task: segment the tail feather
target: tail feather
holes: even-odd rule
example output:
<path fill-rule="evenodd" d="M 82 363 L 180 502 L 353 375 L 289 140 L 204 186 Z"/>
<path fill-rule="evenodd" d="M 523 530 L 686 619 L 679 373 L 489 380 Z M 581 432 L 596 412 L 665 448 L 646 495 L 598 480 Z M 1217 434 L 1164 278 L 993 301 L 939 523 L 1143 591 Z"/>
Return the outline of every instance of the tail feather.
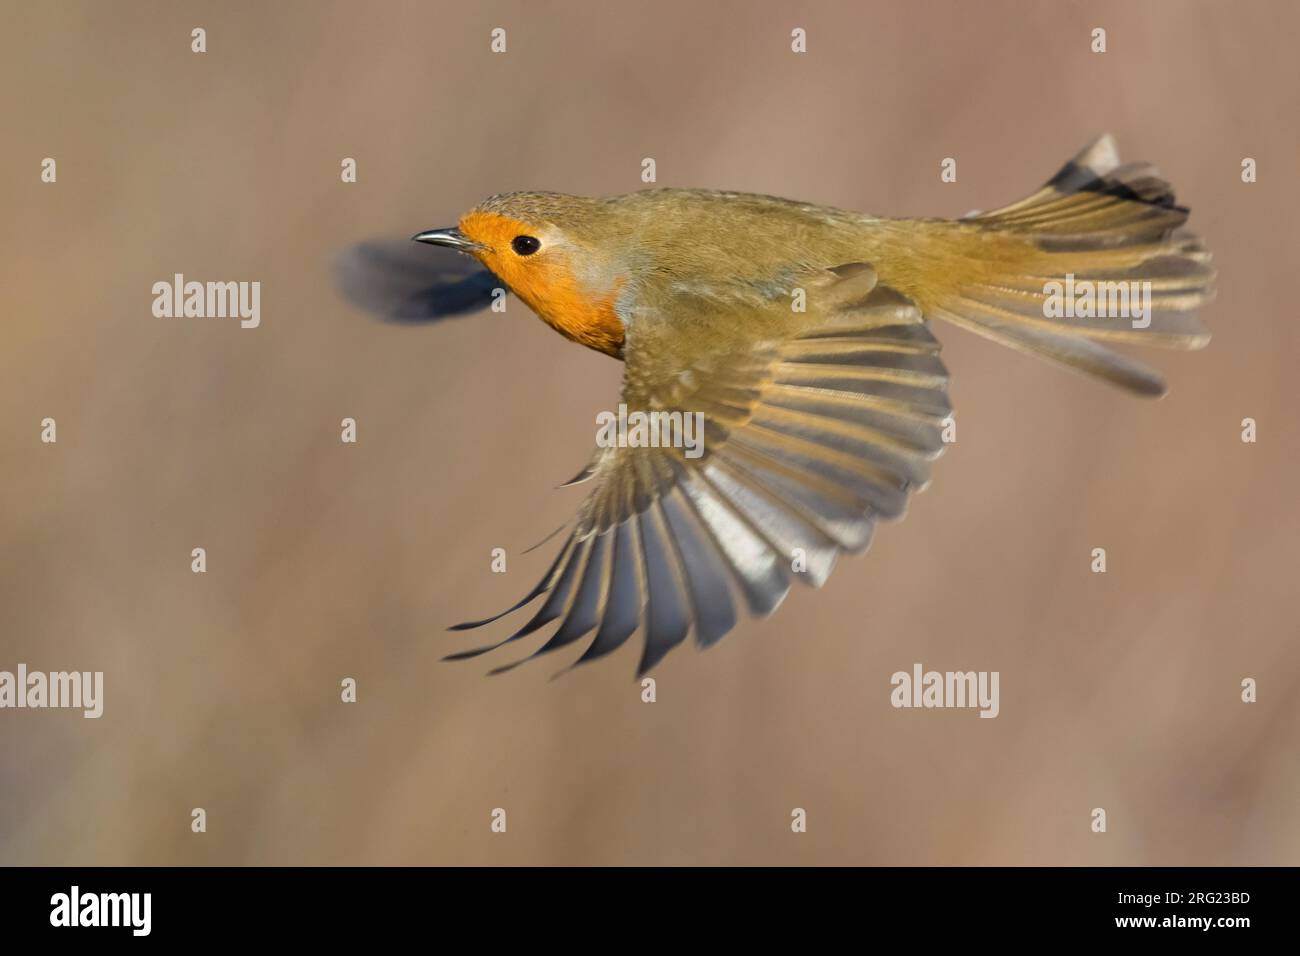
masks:
<path fill-rule="evenodd" d="M 948 263 L 942 270 L 906 264 L 897 278 L 882 267 L 881 275 L 915 299 L 927 316 L 940 317 L 1020 350 L 1041 355 L 1144 395 L 1163 395 L 1164 382 L 1154 370 L 1090 341 L 1103 340 L 1185 349 L 1202 348 L 1210 339 L 1194 312 L 1212 297 L 1215 275 L 1203 242 L 1183 229 L 1190 210 L 1177 204 L 1173 188 L 1150 163 L 1120 163 L 1114 140 L 1107 134 L 1082 151 L 1033 195 L 1005 207 L 953 222 L 923 221 L 920 259 Z"/>

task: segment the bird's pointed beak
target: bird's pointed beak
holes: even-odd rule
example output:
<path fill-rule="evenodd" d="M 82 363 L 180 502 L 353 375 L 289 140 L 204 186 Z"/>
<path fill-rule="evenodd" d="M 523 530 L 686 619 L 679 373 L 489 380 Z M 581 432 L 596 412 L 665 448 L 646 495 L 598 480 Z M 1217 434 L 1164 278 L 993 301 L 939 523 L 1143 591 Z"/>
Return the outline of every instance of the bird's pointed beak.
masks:
<path fill-rule="evenodd" d="M 412 237 L 413 241 L 443 246 L 462 252 L 469 253 L 483 248 L 480 244 L 475 242 L 464 235 L 457 227 L 428 230 L 417 234 Z"/>

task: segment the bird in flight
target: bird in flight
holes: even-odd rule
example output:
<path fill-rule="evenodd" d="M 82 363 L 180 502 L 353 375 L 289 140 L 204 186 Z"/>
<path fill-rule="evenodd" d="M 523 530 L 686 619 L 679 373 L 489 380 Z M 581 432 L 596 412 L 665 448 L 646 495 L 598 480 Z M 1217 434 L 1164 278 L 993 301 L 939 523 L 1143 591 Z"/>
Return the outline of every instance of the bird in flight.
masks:
<path fill-rule="evenodd" d="M 709 190 L 656 188 L 602 200 L 535 191 L 495 195 L 463 215 L 457 227 L 420 232 L 414 240 L 460 251 L 486 268 L 435 275 L 363 255 L 350 283 L 353 299 L 407 321 L 480 308 L 492 287 L 504 284 L 560 335 L 625 363 L 620 405 L 633 412 L 703 416 L 703 443 L 693 456 L 674 444 L 601 443 L 574 482 L 591 486 L 559 553 L 542 580 L 511 609 L 453 629 L 477 628 L 541 600 L 525 623 L 498 643 L 450 655 L 450 660 L 473 657 L 559 624 L 533 657 L 588 639 L 580 664 L 619 649 L 640 627 L 644 635 L 638 677 L 693 633 L 699 646 L 711 646 L 736 625 L 738 602 L 760 617 L 776 610 L 795 579 L 819 588 L 842 552 L 863 553 L 878 520 L 901 517 L 910 493 L 925 487 L 952 408 L 932 324 L 937 318 L 1148 397 L 1164 394 L 1164 380 L 1148 366 L 1104 347 L 1103 341 L 1193 350 L 1210 339 L 1193 314 L 1212 295 L 1214 275 L 1204 243 L 1183 229 L 1189 213 L 1151 164 L 1122 162 L 1109 134 L 1090 145 L 1029 198 L 963 219 L 889 219 L 768 196 Z M 373 276 L 386 269 L 402 276 L 398 293 Z"/>

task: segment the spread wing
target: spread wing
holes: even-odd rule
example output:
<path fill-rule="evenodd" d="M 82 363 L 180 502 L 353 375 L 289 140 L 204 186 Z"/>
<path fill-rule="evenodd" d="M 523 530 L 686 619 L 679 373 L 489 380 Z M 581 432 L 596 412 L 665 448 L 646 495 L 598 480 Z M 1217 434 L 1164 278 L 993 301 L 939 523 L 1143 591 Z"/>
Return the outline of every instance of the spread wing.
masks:
<path fill-rule="evenodd" d="M 468 257 L 457 252 L 410 241 L 370 240 L 352 245 L 334 259 L 333 272 L 337 288 L 349 302 L 388 321 L 403 324 L 420 324 L 477 312 L 492 305 L 494 288 L 506 288 L 502 281 Z"/>
<path fill-rule="evenodd" d="M 766 615 L 778 607 L 794 578 L 820 587 L 840 553 L 866 550 L 876 520 L 901 516 L 909 493 L 927 483 L 930 464 L 942 450 L 941 428 L 950 410 L 939 346 L 912 302 L 878 282 L 871 266 L 857 263 L 794 275 L 783 290 L 760 290 L 724 303 L 678 290 L 662 303 L 638 302 L 628 321 L 622 401 L 629 411 L 703 414 L 703 453 L 680 447 L 600 447 L 579 480 L 593 484 L 568 538 L 546 576 L 508 613 L 544 596 L 541 605 L 523 627 L 496 644 L 451 655 L 449 659 L 470 658 L 530 635 L 556 620 L 560 625 L 533 657 L 593 636 L 578 663 L 598 658 L 620 647 L 640 626 L 645 640 L 639 673 L 649 670 L 693 631 L 700 646 L 712 645 L 735 625 L 737 598 L 755 614 Z M 457 627 L 479 627 L 499 616 Z"/>

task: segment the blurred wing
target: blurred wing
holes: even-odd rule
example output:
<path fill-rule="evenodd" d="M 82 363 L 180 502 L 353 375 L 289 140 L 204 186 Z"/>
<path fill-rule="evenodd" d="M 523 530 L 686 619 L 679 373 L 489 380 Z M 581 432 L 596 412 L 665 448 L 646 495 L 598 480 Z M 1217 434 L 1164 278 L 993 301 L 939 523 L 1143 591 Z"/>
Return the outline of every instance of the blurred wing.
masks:
<path fill-rule="evenodd" d="M 356 244 L 346 250 L 335 260 L 333 271 L 339 291 L 353 304 L 386 320 L 414 324 L 472 313 L 491 306 L 493 289 L 507 287 L 497 277 L 470 258 L 452 250 L 410 241 L 374 240 Z"/>
<path fill-rule="evenodd" d="M 930 464 L 942 451 L 941 427 L 950 410 L 939 348 L 912 302 L 876 282 L 875 271 L 863 263 L 793 278 L 806 297 L 806 312 L 793 310 L 789 295 L 760 295 L 728 305 L 677 294 L 663 308 L 644 302 L 628 324 L 622 400 L 631 411 L 702 413 L 704 454 L 693 458 L 681 447 L 600 447 L 580 479 L 595 482 L 565 545 L 543 580 L 513 610 L 546 595 L 535 615 L 517 632 L 495 645 L 451 655 L 452 660 L 474 656 L 561 622 L 539 655 L 596 633 L 579 662 L 597 658 L 620 647 L 640 625 L 646 638 L 639 673 L 647 671 L 693 630 L 701 647 L 715 643 L 737 623 L 733 589 L 753 613 L 765 616 L 781 604 L 793 576 L 820 587 L 840 553 L 866 550 L 876 519 L 901 516 L 909 493 L 927 483 Z M 457 627 L 480 627 L 494 618 Z"/>

